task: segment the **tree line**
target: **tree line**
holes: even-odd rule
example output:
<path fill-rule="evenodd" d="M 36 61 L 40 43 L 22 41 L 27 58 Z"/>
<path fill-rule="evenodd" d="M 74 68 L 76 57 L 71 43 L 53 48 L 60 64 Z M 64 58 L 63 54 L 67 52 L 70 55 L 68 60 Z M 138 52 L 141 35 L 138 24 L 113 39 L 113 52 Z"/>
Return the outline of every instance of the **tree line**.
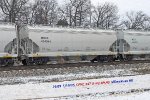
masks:
<path fill-rule="evenodd" d="M 31 25 L 38 25 L 40 24 L 50 26 L 63 26 L 68 27 L 66 26 L 73 27 L 81 27 L 107 29 L 115 29 L 119 28 L 124 29 L 145 30 L 150 30 L 150 18 L 147 14 L 142 11 L 136 11 L 138 12 L 132 11 L 126 12 L 126 14 L 122 20 L 121 17 L 123 17 L 118 14 L 119 9 L 118 9 L 117 5 L 116 5 L 112 3 L 106 2 L 97 6 L 95 6 L 91 4 L 91 0 L 69 0 L 61 5 L 58 5 L 58 4 L 57 0 L 36 0 L 32 3 L 31 0 L 0 0 L 0 7 L 2 12 L 2 16 L 4 16 L 1 21 L 4 22 L 9 22 L 13 23 L 20 22 Z"/>

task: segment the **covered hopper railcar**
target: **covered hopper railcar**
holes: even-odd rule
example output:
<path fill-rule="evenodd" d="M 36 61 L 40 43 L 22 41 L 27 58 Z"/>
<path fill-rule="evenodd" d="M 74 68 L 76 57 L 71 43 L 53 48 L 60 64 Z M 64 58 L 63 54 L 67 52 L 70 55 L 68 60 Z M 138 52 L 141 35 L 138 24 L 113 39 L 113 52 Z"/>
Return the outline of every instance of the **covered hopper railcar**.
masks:
<path fill-rule="evenodd" d="M 118 40 L 120 40 L 119 49 L 120 54 L 122 54 L 123 58 L 129 60 L 133 60 L 131 59 L 138 60 L 149 60 L 150 58 L 150 32 L 146 31 L 145 32 L 139 31 L 133 31 L 129 30 L 131 31 L 125 31 L 117 33 L 119 34 Z"/>
<path fill-rule="evenodd" d="M 3 24 L 1 25 L 0 26 L 0 64 L 1 66 L 5 65 L 3 66 L 9 65 L 13 65 L 14 61 L 14 58 L 18 57 L 17 56 L 17 47 L 16 43 L 17 45 L 16 41 L 17 43 L 16 36 L 16 32 L 15 25 L 5 24 L 5 25 Z"/>
<path fill-rule="evenodd" d="M 89 61 L 93 62 L 97 61 L 99 62 L 117 60 L 121 60 L 144 59 L 150 59 L 150 32 L 130 31 L 124 31 L 120 30 L 116 31 L 112 30 L 85 29 L 74 28 L 54 28 L 46 26 L 38 26 L 14 25 L 7 24 L 5 25 L 0 25 L 0 65 L 3 66 L 11 65 L 16 61 L 21 61 L 23 65 L 38 64 L 46 64 L 46 63 L 55 61 L 57 63 L 63 63 L 79 61 Z"/>
<path fill-rule="evenodd" d="M 29 27 L 31 26 L 28 27 L 29 31 L 29 39 L 31 39 L 34 43 L 31 49 L 32 49 L 30 54 L 28 54 L 28 57 L 31 59 L 28 61 L 33 61 L 34 63 L 46 63 L 43 61 L 46 61 L 47 62 L 49 58 L 50 61 L 55 60 L 59 62 L 67 62 L 73 60 L 77 61 L 81 61 L 85 60 L 87 61 L 91 60 L 92 62 L 97 61 L 106 61 L 111 60 L 116 57 L 117 54 L 115 46 L 115 45 L 112 44 L 117 40 L 116 33 L 115 31 L 107 30 L 101 30 L 83 29 L 79 29 L 61 28 L 57 28 L 41 27 L 43 28 L 37 27 Z"/>

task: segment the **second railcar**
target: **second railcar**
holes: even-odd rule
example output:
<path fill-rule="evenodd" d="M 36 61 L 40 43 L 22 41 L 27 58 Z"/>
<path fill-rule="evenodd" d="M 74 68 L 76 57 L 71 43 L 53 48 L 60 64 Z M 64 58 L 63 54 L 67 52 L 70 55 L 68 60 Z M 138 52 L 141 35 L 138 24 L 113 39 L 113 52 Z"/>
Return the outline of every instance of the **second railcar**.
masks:
<path fill-rule="evenodd" d="M 146 31 L 148 32 L 144 31 L 146 32 L 142 31 L 124 31 L 119 34 L 122 34 L 123 40 L 122 48 L 123 48 L 121 52 L 123 54 L 124 58 L 129 60 L 136 59 L 150 59 L 150 32 Z"/>

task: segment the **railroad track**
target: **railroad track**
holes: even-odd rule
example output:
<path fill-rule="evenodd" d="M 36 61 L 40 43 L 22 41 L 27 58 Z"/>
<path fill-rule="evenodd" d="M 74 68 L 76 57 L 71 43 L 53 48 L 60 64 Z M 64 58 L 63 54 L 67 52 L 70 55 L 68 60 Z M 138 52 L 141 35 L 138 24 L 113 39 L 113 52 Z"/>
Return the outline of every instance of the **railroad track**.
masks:
<path fill-rule="evenodd" d="M 40 69 L 55 68 L 66 68 L 77 67 L 92 66 L 99 66 L 108 65 L 112 65 L 127 64 L 131 64 L 146 63 L 150 63 L 150 60 L 136 60 L 132 61 L 127 61 L 121 62 L 123 61 L 119 62 L 121 61 L 109 62 L 100 62 L 102 63 L 97 62 L 93 63 L 89 62 L 85 62 L 73 63 L 57 64 L 52 64 L 40 65 L 36 65 L 22 66 L 24 65 L 16 66 L 6 66 L 8 67 L 2 66 L 0 67 L 0 71 L 4 71 L 19 70 L 25 70 Z"/>

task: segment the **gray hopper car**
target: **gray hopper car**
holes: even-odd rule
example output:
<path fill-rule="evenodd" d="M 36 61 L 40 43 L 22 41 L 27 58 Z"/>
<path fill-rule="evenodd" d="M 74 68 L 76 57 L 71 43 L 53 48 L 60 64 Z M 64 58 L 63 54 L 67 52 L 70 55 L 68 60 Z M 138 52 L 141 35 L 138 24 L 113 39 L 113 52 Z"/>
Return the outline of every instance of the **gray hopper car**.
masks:
<path fill-rule="evenodd" d="M 36 64 L 46 64 L 46 63 L 55 61 L 58 63 L 65 63 L 73 61 L 89 61 L 93 62 L 97 61 L 99 62 L 117 60 L 130 60 L 138 58 L 143 58 L 149 59 L 150 57 L 150 33 L 148 32 L 123 31 L 106 30 L 86 29 L 82 29 L 76 28 L 78 29 L 64 28 L 53 28 L 46 26 L 34 26 L 34 27 L 22 25 L 21 26 L 11 25 L 7 24 L 9 25 L 0 25 L 0 31 L 1 35 L 0 40 L 0 65 L 4 66 L 8 65 L 12 65 L 16 59 L 20 61 L 25 65 Z"/>

